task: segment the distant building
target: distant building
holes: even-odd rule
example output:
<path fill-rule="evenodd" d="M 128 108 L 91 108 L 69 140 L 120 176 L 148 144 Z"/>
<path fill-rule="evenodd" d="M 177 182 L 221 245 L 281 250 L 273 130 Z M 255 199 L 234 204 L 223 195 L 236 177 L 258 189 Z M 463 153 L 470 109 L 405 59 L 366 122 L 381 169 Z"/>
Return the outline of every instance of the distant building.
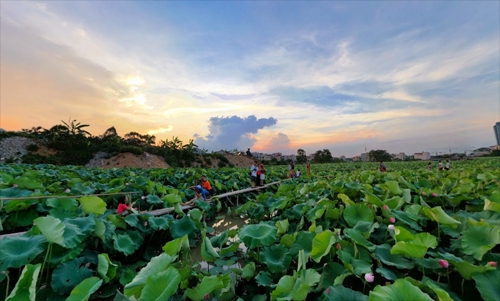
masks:
<path fill-rule="evenodd" d="M 482 147 L 475 150 L 469 155 L 473 157 L 478 157 L 486 155 L 489 155 L 491 153 L 491 149 L 486 147 Z"/>
<path fill-rule="evenodd" d="M 417 160 L 430 160 L 431 158 L 431 156 L 429 152 L 422 152 L 418 153 L 414 153 L 414 159 Z"/>
<path fill-rule="evenodd" d="M 498 122 L 493 126 L 495 127 L 493 127 L 497 143 L 497 145 L 500 145 L 500 122 Z"/>
<path fill-rule="evenodd" d="M 397 154 L 392 154 L 392 158 L 395 159 L 403 161 L 407 158 L 406 154 L 403 152 L 401 152 Z"/>
<path fill-rule="evenodd" d="M 366 162 L 370 161 L 369 156 L 369 154 L 367 153 L 362 153 L 360 156 L 362 162 Z"/>
<path fill-rule="evenodd" d="M 352 160 L 355 162 L 357 162 L 361 161 L 361 156 L 355 156 L 353 158 L 352 156 Z"/>

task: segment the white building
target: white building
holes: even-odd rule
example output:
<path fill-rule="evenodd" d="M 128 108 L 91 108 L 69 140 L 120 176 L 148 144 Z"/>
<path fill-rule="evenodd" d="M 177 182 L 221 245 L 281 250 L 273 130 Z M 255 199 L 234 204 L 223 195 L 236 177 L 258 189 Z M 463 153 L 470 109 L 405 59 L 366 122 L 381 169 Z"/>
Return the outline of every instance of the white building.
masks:
<path fill-rule="evenodd" d="M 403 161 L 407 158 L 406 154 L 403 152 L 401 152 L 397 154 L 392 154 L 393 159 L 397 159 Z"/>
<path fill-rule="evenodd" d="M 430 160 L 431 158 L 431 156 L 429 152 L 422 152 L 418 153 L 414 153 L 414 159 L 417 160 Z"/>

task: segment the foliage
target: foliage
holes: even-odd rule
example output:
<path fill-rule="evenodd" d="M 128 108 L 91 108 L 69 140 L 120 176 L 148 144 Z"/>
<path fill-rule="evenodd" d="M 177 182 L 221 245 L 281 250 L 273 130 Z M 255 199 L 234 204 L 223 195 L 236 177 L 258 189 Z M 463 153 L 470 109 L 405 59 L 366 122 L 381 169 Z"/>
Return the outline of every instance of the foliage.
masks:
<path fill-rule="evenodd" d="M 392 156 L 385 150 L 379 150 L 372 150 L 368 153 L 369 159 L 370 161 L 375 162 L 385 162 L 390 161 L 392 160 Z"/>

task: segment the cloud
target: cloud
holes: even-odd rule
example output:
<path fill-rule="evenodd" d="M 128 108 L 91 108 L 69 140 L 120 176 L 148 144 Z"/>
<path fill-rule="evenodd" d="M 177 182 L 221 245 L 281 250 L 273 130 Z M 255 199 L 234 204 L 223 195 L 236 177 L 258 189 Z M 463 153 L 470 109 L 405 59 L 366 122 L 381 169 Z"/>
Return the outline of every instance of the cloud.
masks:
<path fill-rule="evenodd" d="M 257 149 L 261 150 L 272 151 L 281 152 L 285 154 L 288 154 L 292 152 L 291 149 L 291 141 L 287 135 L 283 133 L 279 132 L 276 136 L 270 138 L 265 145 L 260 147 L 258 146 L 257 145 Z"/>
<path fill-rule="evenodd" d="M 148 132 L 149 135 L 155 135 L 161 133 L 171 132 L 173 130 L 173 126 L 171 125 L 170 125 L 166 128 L 161 128 L 150 130 Z"/>
<path fill-rule="evenodd" d="M 272 117 L 268 118 L 262 118 L 258 119 L 253 115 L 249 116 L 244 118 L 238 116 L 224 117 L 211 117 L 209 121 L 209 133 L 203 138 L 198 135 L 195 135 L 195 143 L 202 148 L 205 148 L 211 150 L 228 149 L 232 149 L 236 148 L 241 149 L 252 147 L 257 140 L 254 136 L 261 129 L 275 125 L 278 120 Z"/>

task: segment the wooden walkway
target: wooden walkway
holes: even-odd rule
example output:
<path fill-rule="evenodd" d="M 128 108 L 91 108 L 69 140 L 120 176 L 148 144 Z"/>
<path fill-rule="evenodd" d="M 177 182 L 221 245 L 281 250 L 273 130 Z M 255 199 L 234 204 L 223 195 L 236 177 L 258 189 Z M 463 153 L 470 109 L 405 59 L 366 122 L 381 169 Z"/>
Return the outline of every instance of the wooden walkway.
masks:
<path fill-rule="evenodd" d="M 230 204 L 234 206 L 229 197 L 249 192 L 258 191 L 265 188 L 281 183 L 281 181 L 277 181 L 265 185 L 252 188 L 248 188 L 240 190 L 224 193 L 219 195 L 213 196 L 211 200 L 216 199 L 221 199 L 225 198 Z M 164 208 L 146 212 L 148 214 L 154 216 L 159 216 L 174 212 L 176 210 L 172 207 Z M 12 233 L 8 234 L 0 235 L 0 240 L 7 237 L 12 237 L 22 235 L 27 232 L 18 232 L 16 233 Z M 181 206 L 182 211 L 190 209 L 197 207 L 195 206 Z M 238 204 L 238 198 L 237 200 L 237 206 Z M 210 200 L 209 203 L 213 203 Z"/>

